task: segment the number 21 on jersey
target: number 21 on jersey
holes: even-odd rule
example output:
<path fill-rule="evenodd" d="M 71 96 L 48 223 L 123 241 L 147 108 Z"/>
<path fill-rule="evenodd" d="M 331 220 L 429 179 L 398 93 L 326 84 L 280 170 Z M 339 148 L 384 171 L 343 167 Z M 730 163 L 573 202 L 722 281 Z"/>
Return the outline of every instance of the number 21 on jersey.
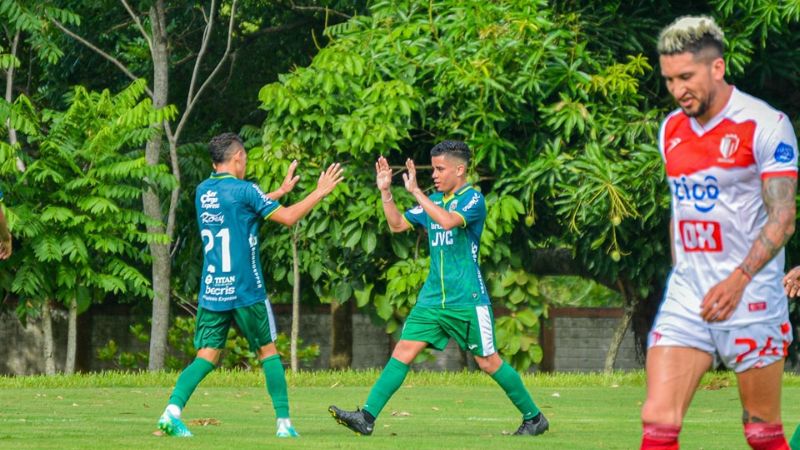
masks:
<path fill-rule="evenodd" d="M 205 243 L 204 250 L 206 254 L 214 248 L 216 240 L 215 237 L 220 238 L 222 249 L 222 272 L 231 272 L 230 234 L 229 228 L 222 228 L 215 236 L 211 230 L 205 229 L 201 230 L 201 237 Z M 213 272 L 210 266 L 209 268 L 209 272 Z M 208 239 L 206 243 L 206 238 Z"/>

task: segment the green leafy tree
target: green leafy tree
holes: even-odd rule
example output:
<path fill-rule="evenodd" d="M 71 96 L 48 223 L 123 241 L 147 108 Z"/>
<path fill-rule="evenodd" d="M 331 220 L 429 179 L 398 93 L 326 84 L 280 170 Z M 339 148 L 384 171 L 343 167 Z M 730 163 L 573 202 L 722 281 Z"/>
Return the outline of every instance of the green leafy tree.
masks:
<path fill-rule="evenodd" d="M 41 312 L 45 320 L 47 372 L 54 373 L 51 323 L 49 319 L 52 307 L 59 304 L 69 308 L 69 327 L 66 372 L 74 371 L 76 324 L 77 315 L 109 295 L 145 298 L 152 293 L 150 281 L 135 267 L 144 260 L 142 250 L 150 242 L 165 242 L 166 236 L 148 233 L 145 228 L 152 221 L 136 207 L 146 186 L 168 188 L 175 183 L 165 166 L 149 166 L 140 151 L 135 150 L 153 135 L 151 124 L 170 119 L 176 113 L 173 107 L 154 109 L 149 98 L 142 99 L 145 89 L 145 81 L 138 81 L 117 94 L 89 92 L 79 86 L 68 95 L 66 111 L 38 110 L 22 95 L 10 109 L 25 136 L 27 170 L 18 176 L 11 190 L 10 222 L 14 232 L 22 241 L 12 266 L 15 270 L 10 288 L 20 299 L 18 313 L 22 318 Z M 8 172 L 10 155 L 6 154 L 2 166 Z"/>

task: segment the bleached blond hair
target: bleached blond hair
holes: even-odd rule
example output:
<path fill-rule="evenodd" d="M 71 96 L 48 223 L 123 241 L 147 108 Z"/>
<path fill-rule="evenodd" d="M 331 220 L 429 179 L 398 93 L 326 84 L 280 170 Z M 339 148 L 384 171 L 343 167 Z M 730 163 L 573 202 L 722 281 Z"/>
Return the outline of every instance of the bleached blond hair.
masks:
<path fill-rule="evenodd" d="M 724 49 L 724 33 L 712 18 L 708 16 L 683 16 L 678 18 L 662 30 L 658 39 L 657 48 L 659 55 L 670 55 L 689 52 L 695 55 L 709 49 L 716 50 L 714 57 L 721 57 Z"/>

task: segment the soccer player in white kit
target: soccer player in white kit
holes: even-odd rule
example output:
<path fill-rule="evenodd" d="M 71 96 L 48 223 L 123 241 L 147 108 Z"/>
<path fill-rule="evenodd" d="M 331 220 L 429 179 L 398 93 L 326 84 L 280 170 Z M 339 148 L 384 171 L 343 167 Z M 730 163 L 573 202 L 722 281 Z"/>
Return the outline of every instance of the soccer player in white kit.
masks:
<path fill-rule="evenodd" d="M 684 416 L 703 373 L 709 369 L 716 356 L 737 374 L 745 435 L 751 449 L 788 449 L 780 417 L 780 396 L 785 354 L 792 339 L 786 296 L 783 291 L 784 246 L 794 232 L 797 167 L 797 141 L 788 117 L 762 101 L 736 89 L 724 80 L 723 33 L 710 17 L 681 17 L 661 31 L 658 42 L 660 68 L 668 89 L 680 106 L 663 121 L 658 139 L 671 193 L 672 214 L 670 228 L 673 263 L 664 298 L 649 337 L 647 360 L 647 399 L 642 409 L 643 433 L 641 449 L 678 449 L 678 436 Z"/>

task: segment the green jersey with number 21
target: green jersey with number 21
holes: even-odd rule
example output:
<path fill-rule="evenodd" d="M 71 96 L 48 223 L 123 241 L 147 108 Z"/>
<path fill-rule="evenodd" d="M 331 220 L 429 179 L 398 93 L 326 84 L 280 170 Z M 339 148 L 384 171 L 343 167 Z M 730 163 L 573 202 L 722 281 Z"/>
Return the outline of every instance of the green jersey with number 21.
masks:
<path fill-rule="evenodd" d="M 197 187 L 195 199 L 198 225 L 203 243 L 204 259 L 198 299 L 200 307 L 214 311 L 223 311 L 247 306 L 267 300 L 260 261 L 258 233 L 258 227 L 262 219 L 267 218 L 281 206 L 278 202 L 269 198 L 255 183 L 238 179 L 228 173 L 215 173 Z"/>

